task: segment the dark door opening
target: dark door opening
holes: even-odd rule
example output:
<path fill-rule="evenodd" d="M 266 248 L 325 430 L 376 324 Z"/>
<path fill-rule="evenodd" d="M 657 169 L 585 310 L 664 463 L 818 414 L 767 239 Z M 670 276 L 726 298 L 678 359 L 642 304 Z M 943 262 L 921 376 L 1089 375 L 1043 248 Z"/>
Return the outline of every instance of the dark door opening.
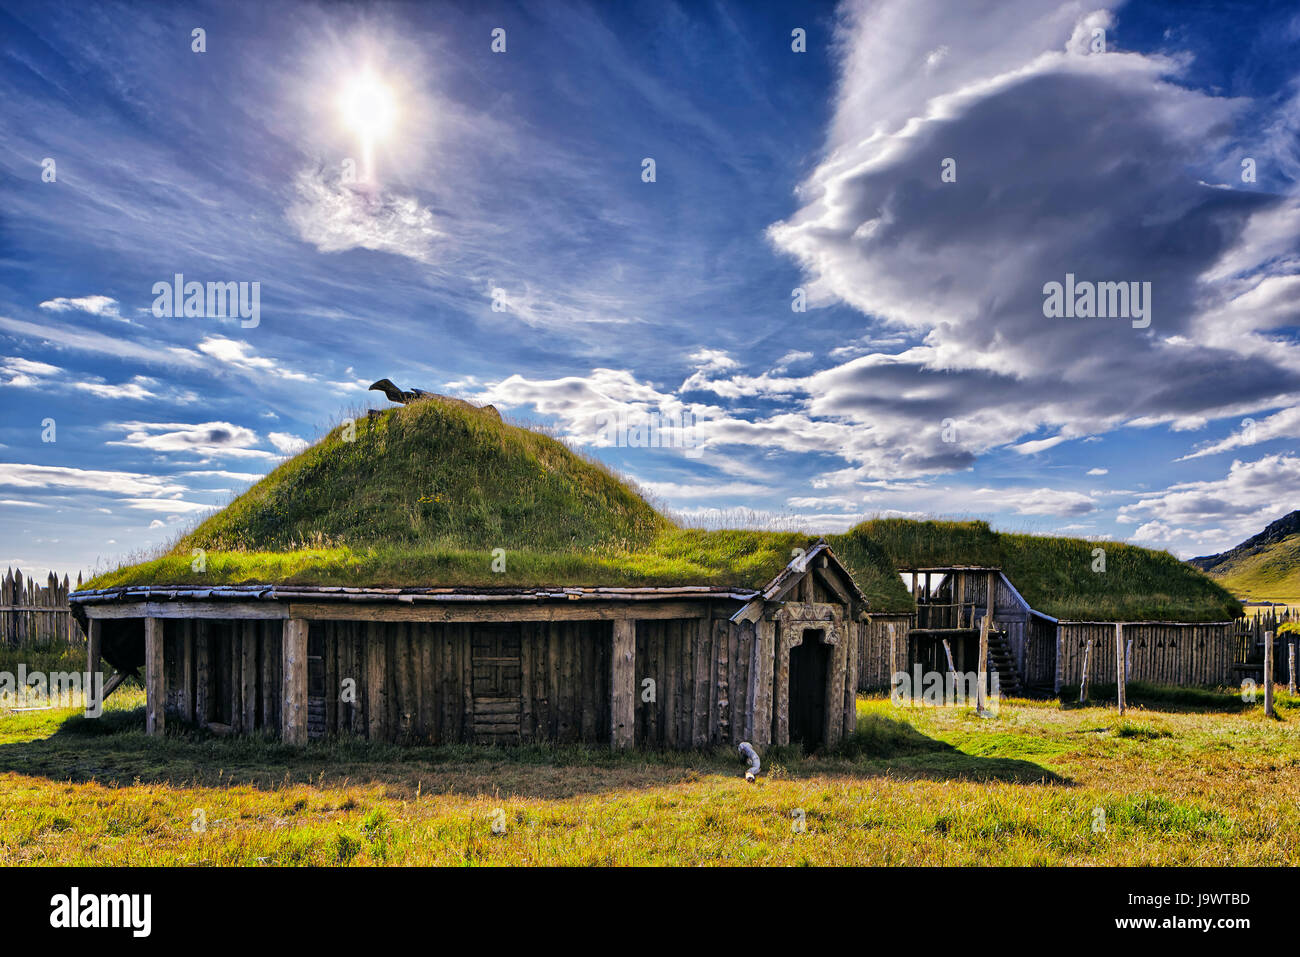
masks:
<path fill-rule="evenodd" d="M 789 676 L 789 729 L 791 743 L 799 742 L 807 753 L 823 745 L 826 720 L 826 689 L 831 647 L 823 643 L 821 629 L 804 630 L 802 643 L 790 649 Z"/>

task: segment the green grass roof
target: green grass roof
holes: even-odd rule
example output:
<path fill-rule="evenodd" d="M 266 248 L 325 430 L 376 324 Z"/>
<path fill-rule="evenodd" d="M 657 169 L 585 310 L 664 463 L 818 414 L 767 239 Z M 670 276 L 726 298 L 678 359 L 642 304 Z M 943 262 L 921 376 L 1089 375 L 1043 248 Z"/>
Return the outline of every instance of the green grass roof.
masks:
<path fill-rule="evenodd" d="M 513 587 L 710 585 L 758 590 L 781 572 L 797 548 L 809 549 L 815 539 L 809 534 L 744 530 L 705 531 L 679 528 L 613 472 L 550 437 L 502 422 L 495 413 L 452 400 L 430 399 L 356 420 L 354 437 L 343 425 L 275 470 L 156 558 L 100 574 L 85 585 L 89 590 L 127 585 L 241 584 L 252 583 L 373 586 Z M 1059 618 L 1221 620 L 1238 611 L 1228 592 L 1170 555 L 1127 545 L 996 533 L 985 523 L 878 520 L 826 538 L 877 612 L 907 612 L 913 607 L 895 565 L 980 564 L 1002 566 L 1033 607 Z M 1102 544 L 1107 551 L 1107 573 L 1092 573 L 1092 550 Z M 495 549 L 504 549 L 505 571 L 494 571 Z"/>
<path fill-rule="evenodd" d="M 783 570 L 796 548 L 809 549 L 816 538 L 807 534 L 736 530 L 707 531 L 679 528 L 613 472 L 547 436 L 502 422 L 496 414 L 453 401 L 430 399 L 357 420 L 351 440 L 341 425 L 306 451 L 279 466 L 223 510 L 203 521 L 162 556 L 101 574 L 86 584 L 87 589 L 132 585 L 234 584 L 257 583 L 332 585 L 509 587 L 714 585 L 758 590 Z M 863 591 L 884 593 L 897 579 L 890 567 L 863 567 Z M 495 549 L 504 549 L 504 571 L 494 571 Z M 195 565 L 195 549 L 203 550 L 203 563 Z M 892 593 L 906 602 L 901 584 Z"/>
<path fill-rule="evenodd" d="M 921 521 L 883 519 L 864 522 L 842 536 L 832 536 L 829 540 L 839 556 L 851 564 L 858 553 L 878 548 L 898 567 L 934 567 L 948 565 L 999 566 L 1032 608 L 1056 618 L 1074 620 L 1117 620 L 1222 621 L 1241 615 L 1240 604 L 1230 592 L 1198 570 L 1169 554 L 1123 543 L 996 532 L 983 521 Z M 1104 550 L 1104 571 L 1094 570 L 1097 561 L 1094 550 Z"/>

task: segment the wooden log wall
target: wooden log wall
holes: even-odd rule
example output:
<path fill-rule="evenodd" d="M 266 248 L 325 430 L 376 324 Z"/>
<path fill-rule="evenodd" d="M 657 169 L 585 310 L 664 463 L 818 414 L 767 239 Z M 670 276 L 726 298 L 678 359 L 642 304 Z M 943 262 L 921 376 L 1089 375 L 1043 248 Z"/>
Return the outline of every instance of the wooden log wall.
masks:
<path fill-rule="evenodd" d="M 281 684 L 280 655 L 282 622 L 274 620 L 223 620 L 159 619 L 163 632 L 164 713 L 218 731 L 237 733 L 265 732 L 277 736 L 281 729 Z"/>
<path fill-rule="evenodd" d="M 71 587 L 66 574 L 61 582 L 51 571 L 42 587 L 34 578 L 23 576 L 21 572 L 10 569 L 0 581 L 0 643 L 13 647 L 30 647 L 56 644 L 82 646 L 87 638 L 71 613 L 68 598 Z M 77 588 L 82 583 L 79 574 Z"/>
<path fill-rule="evenodd" d="M 747 739 L 760 748 L 776 743 L 788 726 L 788 710 L 782 708 L 782 688 L 788 695 L 788 682 L 783 682 L 777 651 L 789 645 L 779 639 L 784 628 L 819 630 L 821 622 L 787 623 L 768 620 L 733 622 L 722 616 L 696 619 L 637 621 L 635 662 L 636 682 L 635 744 L 642 748 L 680 749 L 735 745 Z M 838 644 L 831 648 L 827 678 L 825 743 L 831 745 L 856 728 L 856 676 L 861 643 L 859 623 L 843 622 Z"/>
<path fill-rule="evenodd" d="M 723 618 L 698 618 L 678 620 L 644 620 L 636 622 L 635 653 L 635 744 L 643 748 L 688 748 L 743 741 L 756 633 L 753 623 L 734 624 Z"/>
<path fill-rule="evenodd" d="M 570 621 L 499 624 L 313 621 L 308 642 L 308 737 L 349 733 L 403 743 L 516 743 L 538 741 L 608 745 L 611 738 L 610 711 L 612 623 L 605 621 Z"/>
<path fill-rule="evenodd" d="M 913 626 L 914 616 L 908 614 L 888 615 L 868 615 L 866 622 L 861 622 L 858 629 L 857 676 L 857 691 L 886 691 L 890 689 L 893 674 L 905 668 L 909 631 Z M 890 625 L 894 633 L 895 661 L 890 662 Z"/>
<path fill-rule="evenodd" d="M 1025 623 L 1025 651 L 1023 675 L 1026 686 L 1031 690 L 1053 691 L 1057 668 L 1056 662 L 1057 644 L 1056 640 L 1057 624 L 1032 614 Z"/>
<path fill-rule="evenodd" d="M 772 744 L 780 712 L 774 696 L 782 628 L 833 628 L 837 640 L 827 661 L 825 742 L 831 745 L 856 727 L 856 691 L 866 627 L 837 613 L 829 620 L 730 622 L 734 602 L 701 607 L 699 617 L 674 619 L 456 623 L 255 619 L 151 619 L 158 658 L 150 683 L 161 703 L 158 713 L 225 733 L 266 733 L 297 742 L 346 733 L 395 742 L 442 744 L 544 742 L 685 749 L 752 741 L 759 748 Z M 810 614 L 841 606 L 808 600 L 831 596 L 808 587 L 797 605 Z M 901 655 L 909 615 L 896 621 Z"/>
<path fill-rule="evenodd" d="M 1132 666 L 1128 675 L 1129 681 L 1178 686 L 1215 686 L 1236 684 L 1240 679 L 1233 666 L 1241 663 L 1240 643 L 1233 639 L 1233 626 L 1229 623 L 1187 624 L 1179 623 L 1129 623 L 1123 625 L 1124 644 L 1132 638 Z M 1090 684 L 1115 685 L 1117 670 L 1114 623 L 1061 622 L 1060 679 L 1063 686 L 1076 686 L 1080 683 L 1084 651 L 1089 637 L 1094 641 L 1088 664 Z"/>

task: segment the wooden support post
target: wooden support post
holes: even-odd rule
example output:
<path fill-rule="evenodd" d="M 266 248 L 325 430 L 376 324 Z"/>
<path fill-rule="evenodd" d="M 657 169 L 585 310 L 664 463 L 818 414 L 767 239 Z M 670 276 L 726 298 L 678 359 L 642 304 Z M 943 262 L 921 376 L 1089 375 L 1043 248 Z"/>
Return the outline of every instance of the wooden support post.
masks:
<path fill-rule="evenodd" d="M 1054 694 L 1059 695 L 1063 681 L 1063 633 L 1062 628 L 1058 623 L 1055 629 L 1055 658 L 1054 681 Z"/>
<path fill-rule="evenodd" d="M 775 644 L 776 622 L 764 616 L 757 620 L 751 667 L 753 693 L 750 700 L 751 727 L 749 739 L 755 748 L 765 748 L 772 742 L 773 670 L 775 661 Z"/>
<path fill-rule="evenodd" d="M 387 642 L 383 624 L 376 622 L 368 622 L 365 627 L 365 642 L 368 722 L 367 735 L 370 740 L 378 741 L 386 740 L 388 734 L 387 651 Z M 472 741 L 473 708 L 471 675 L 473 669 L 466 666 L 461 668 L 463 691 L 463 700 L 461 704 L 462 720 L 469 728 L 461 740 Z M 468 665 L 470 636 L 466 628 L 462 642 L 462 652 Z"/>
<path fill-rule="evenodd" d="M 307 742 L 307 659 L 308 621 L 301 619 L 289 619 L 283 622 L 282 651 L 282 682 L 283 698 L 281 710 L 281 736 L 284 743 L 299 745 Z"/>
<path fill-rule="evenodd" d="M 102 704 L 102 694 L 103 682 L 100 676 L 102 645 L 102 620 L 90 619 L 88 623 L 87 644 L 87 661 L 88 685 L 84 692 L 86 710 L 95 712 L 97 704 Z"/>
<path fill-rule="evenodd" d="M 845 684 L 844 736 L 850 736 L 856 732 L 857 722 L 857 711 L 856 702 L 861 664 L 861 634 L 866 625 L 856 620 L 857 605 L 850 605 L 850 617 L 844 627 L 845 639 L 849 642 L 847 652 L 847 667 L 848 675 Z"/>
<path fill-rule="evenodd" d="M 794 630 L 783 623 L 777 623 L 775 635 L 775 656 L 773 676 L 773 695 L 774 727 L 772 745 L 783 746 L 789 744 L 789 663 L 791 647 L 790 641 Z"/>
<path fill-rule="evenodd" d="M 1293 695 L 1297 694 L 1297 677 L 1296 673 L 1297 639 L 1293 638 L 1288 643 L 1288 663 L 1289 669 L 1288 673 L 1289 677 L 1288 688 L 1289 693 Z"/>
<path fill-rule="evenodd" d="M 896 648 L 896 628 L 895 624 L 891 622 L 886 625 L 889 638 L 889 662 L 888 671 L 886 678 L 891 689 L 894 686 L 895 676 L 898 672 Z"/>
<path fill-rule="evenodd" d="M 610 689 L 611 709 L 611 746 L 616 749 L 626 749 L 634 744 L 635 735 L 636 685 L 635 671 L 636 623 L 635 619 L 618 619 L 613 622 Z"/>
<path fill-rule="evenodd" d="M 1080 705 L 1085 702 L 1087 698 L 1088 676 L 1092 643 L 1092 639 L 1088 637 L 1085 647 L 1085 651 L 1082 664 L 1081 679 L 1079 698 Z"/>
<path fill-rule="evenodd" d="M 843 701 L 847 672 L 848 642 L 840 621 L 837 619 L 828 626 L 827 637 L 834 635 L 835 643 L 831 648 L 830 672 L 827 689 L 826 724 L 824 738 L 825 746 L 832 749 L 839 743 L 843 729 L 843 716 L 839 713 L 836 704 Z M 814 638 L 810 640 L 823 640 L 820 638 Z"/>
<path fill-rule="evenodd" d="M 1118 711 L 1120 715 L 1126 714 L 1126 687 L 1127 675 L 1125 665 L 1125 651 L 1123 635 L 1123 623 L 1115 622 L 1115 645 L 1117 688 L 1117 701 Z"/>
<path fill-rule="evenodd" d="M 986 615 L 982 621 L 979 638 L 978 654 L 976 700 L 976 709 L 978 714 L 984 714 L 987 701 L 987 679 L 988 639 L 992 616 Z"/>
<path fill-rule="evenodd" d="M 1265 715 L 1269 717 L 1274 717 L 1273 694 L 1274 690 L 1273 641 L 1274 634 L 1271 630 L 1264 633 L 1264 693 Z"/>
<path fill-rule="evenodd" d="M 195 718 L 194 679 L 195 622 L 191 620 L 184 620 L 182 629 L 180 655 L 181 686 L 178 704 L 181 716 L 186 721 L 193 722 Z"/>
<path fill-rule="evenodd" d="M 243 705 L 242 727 L 245 733 L 251 733 L 257 728 L 257 653 L 259 622 L 255 620 L 247 620 L 241 623 L 241 655 L 240 666 L 241 698 Z"/>
<path fill-rule="evenodd" d="M 955 675 L 956 671 L 952 654 L 949 640 L 945 638 L 942 642 L 946 657 L 949 671 Z"/>
<path fill-rule="evenodd" d="M 195 622 L 195 706 L 194 719 L 200 727 L 206 727 L 210 715 L 209 694 L 210 666 L 209 622 L 201 619 Z"/>
<path fill-rule="evenodd" d="M 159 736 L 165 733 L 165 703 L 164 656 L 163 643 L 164 621 L 154 618 L 145 618 L 145 627 L 146 707 L 146 734 L 153 736 Z"/>

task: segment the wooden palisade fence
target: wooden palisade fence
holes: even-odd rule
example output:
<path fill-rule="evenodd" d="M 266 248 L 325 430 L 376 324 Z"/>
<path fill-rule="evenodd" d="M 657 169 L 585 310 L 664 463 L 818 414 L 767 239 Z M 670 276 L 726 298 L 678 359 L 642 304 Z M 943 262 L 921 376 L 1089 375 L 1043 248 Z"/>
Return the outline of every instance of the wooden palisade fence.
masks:
<path fill-rule="evenodd" d="M 76 646 L 85 644 L 85 635 L 71 613 L 68 601 L 70 584 L 66 574 L 61 582 L 51 571 L 43 587 L 33 578 L 25 578 L 20 571 L 10 569 L 0 582 L 0 643 L 10 647 L 28 647 L 53 644 Z M 76 585 L 80 587 L 82 579 L 79 575 Z"/>

